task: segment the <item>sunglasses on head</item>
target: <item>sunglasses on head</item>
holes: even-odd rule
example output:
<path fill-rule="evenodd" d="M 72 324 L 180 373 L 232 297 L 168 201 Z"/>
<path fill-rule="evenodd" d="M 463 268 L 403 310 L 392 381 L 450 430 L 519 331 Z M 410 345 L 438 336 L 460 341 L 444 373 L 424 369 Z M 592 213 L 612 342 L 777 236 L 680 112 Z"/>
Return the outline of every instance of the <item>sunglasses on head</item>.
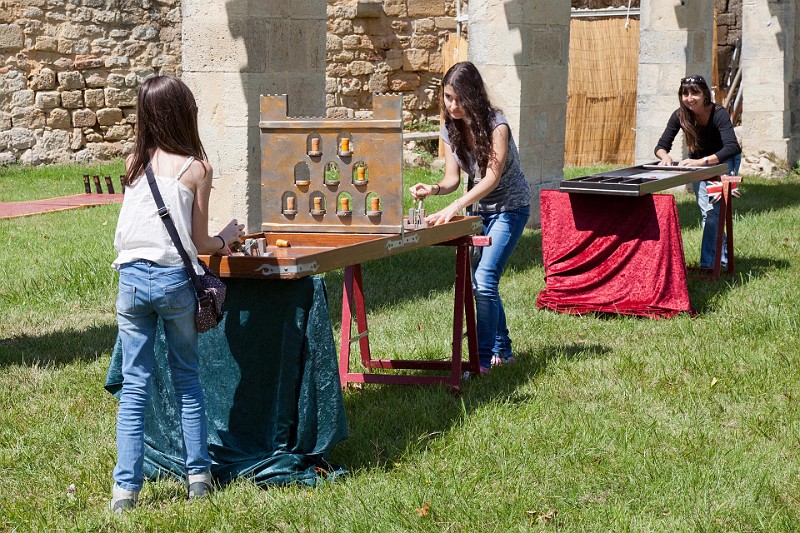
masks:
<path fill-rule="evenodd" d="M 692 76 L 690 77 L 686 77 L 681 79 L 681 84 L 695 84 L 700 85 L 704 84 L 704 80 L 700 77 L 696 76 Z"/>

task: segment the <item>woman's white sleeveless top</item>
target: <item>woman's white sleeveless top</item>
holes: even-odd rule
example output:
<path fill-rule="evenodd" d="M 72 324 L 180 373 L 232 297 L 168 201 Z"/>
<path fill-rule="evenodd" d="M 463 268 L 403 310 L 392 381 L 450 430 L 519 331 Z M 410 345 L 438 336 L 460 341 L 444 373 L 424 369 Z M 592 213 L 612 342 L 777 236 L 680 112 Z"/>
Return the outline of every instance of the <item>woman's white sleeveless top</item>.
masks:
<path fill-rule="evenodd" d="M 119 217 L 115 235 L 114 245 L 118 255 L 111 265 L 118 271 L 121 265 L 142 259 L 151 261 L 163 266 L 183 266 L 183 262 L 158 213 L 157 207 L 145 175 L 143 174 L 136 179 L 133 184 L 125 188 L 123 203 Z M 203 271 L 197 262 L 197 250 L 191 238 L 194 193 L 178 180 L 195 158 L 189 157 L 177 175 L 173 177 L 155 176 L 157 185 L 187 254 L 193 261 L 196 273 L 202 275 Z"/>

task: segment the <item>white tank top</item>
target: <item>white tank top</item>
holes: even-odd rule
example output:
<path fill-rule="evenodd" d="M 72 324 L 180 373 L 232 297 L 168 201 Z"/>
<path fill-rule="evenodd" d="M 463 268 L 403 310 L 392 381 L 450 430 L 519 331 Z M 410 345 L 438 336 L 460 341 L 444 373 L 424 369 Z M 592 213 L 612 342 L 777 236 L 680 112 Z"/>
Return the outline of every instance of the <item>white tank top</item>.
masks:
<path fill-rule="evenodd" d="M 126 188 L 115 234 L 114 245 L 118 255 L 111 267 L 119 270 L 121 265 L 143 259 L 148 260 L 163 266 L 184 266 L 181 258 L 157 212 L 157 207 L 145 175 L 143 174 L 136 179 L 133 184 Z M 196 274 L 202 275 L 203 271 L 197 262 L 197 250 L 191 238 L 194 193 L 178 180 L 195 158 L 190 156 L 175 177 L 155 176 L 159 190 L 187 254 L 193 261 Z"/>

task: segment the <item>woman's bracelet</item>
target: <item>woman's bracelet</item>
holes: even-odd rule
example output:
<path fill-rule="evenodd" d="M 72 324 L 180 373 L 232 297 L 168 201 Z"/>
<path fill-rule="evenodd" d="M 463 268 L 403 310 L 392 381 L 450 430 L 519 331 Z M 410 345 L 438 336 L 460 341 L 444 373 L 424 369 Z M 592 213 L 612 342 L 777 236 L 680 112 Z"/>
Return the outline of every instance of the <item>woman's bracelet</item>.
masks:
<path fill-rule="evenodd" d="M 223 238 L 222 238 L 219 234 L 214 236 L 215 238 L 219 238 L 223 244 L 222 245 L 219 249 L 223 249 L 226 245 L 227 244 Z"/>
<path fill-rule="evenodd" d="M 440 191 L 440 186 L 441 185 L 437 184 L 432 185 L 436 187 L 436 192 L 432 194 L 437 195 L 438 195 Z"/>
<path fill-rule="evenodd" d="M 460 201 L 460 199 L 457 199 L 453 202 L 457 205 L 458 209 L 456 210 L 460 211 L 463 209 L 462 205 Z"/>

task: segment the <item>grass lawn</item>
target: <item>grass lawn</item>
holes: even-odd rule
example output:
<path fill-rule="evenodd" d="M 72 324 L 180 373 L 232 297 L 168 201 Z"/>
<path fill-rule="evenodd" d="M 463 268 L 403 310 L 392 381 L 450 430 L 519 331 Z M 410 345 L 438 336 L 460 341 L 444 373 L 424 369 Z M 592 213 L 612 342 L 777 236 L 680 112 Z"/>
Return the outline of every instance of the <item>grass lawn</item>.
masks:
<path fill-rule="evenodd" d="M 525 231 L 501 284 L 518 362 L 467 384 L 459 397 L 442 387 L 370 386 L 344 393 L 351 438 L 335 447 L 332 459 L 350 469 L 350 475 L 317 487 L 279 487 L 263 490 L 242 479 L 203 502 L 186 503 L 183 486 L 170 480 L 146 484 L 137 511 L 115 518 L 106 511 L 115 456 L 114 430 L 117 401 L 102 388 L 116 331 L 113 235 L 119 208 L 118 204 L 0 221 L 0 420 L 0 530 L 325 531 L 513 531 L 554 528 L 567 531 L 793 531 L 800 529 L 800 197 L 800 174 L 779 181 L 747 177 L 735 206 L 736 275 L 715 282 L 689 281 L 689 294 L 699 316 L 657 320 L 595 315 L 573 316 L 535 309 L 534 300 L 544 287 L 540 230 Z M 447 354 L 452 303 L 452 250 L 433 247 L 369 263 L 363 266 L 373 351 L 389 357 L 432 357 Z M 81 193 L 84 166 L 39 168 L 0 167 L 0 202 Z M 699 253 L 699 215 L 692 195 L 676 192 L 687 258 L 696 264 Z M 326 273 L 332 321 L 338 330 L 341 304 L 341 271 Z M 437 179 L 425 171 L 408 171 L 406 183 Z M 120 162 L 90 173 L 119 175 Z"/>

